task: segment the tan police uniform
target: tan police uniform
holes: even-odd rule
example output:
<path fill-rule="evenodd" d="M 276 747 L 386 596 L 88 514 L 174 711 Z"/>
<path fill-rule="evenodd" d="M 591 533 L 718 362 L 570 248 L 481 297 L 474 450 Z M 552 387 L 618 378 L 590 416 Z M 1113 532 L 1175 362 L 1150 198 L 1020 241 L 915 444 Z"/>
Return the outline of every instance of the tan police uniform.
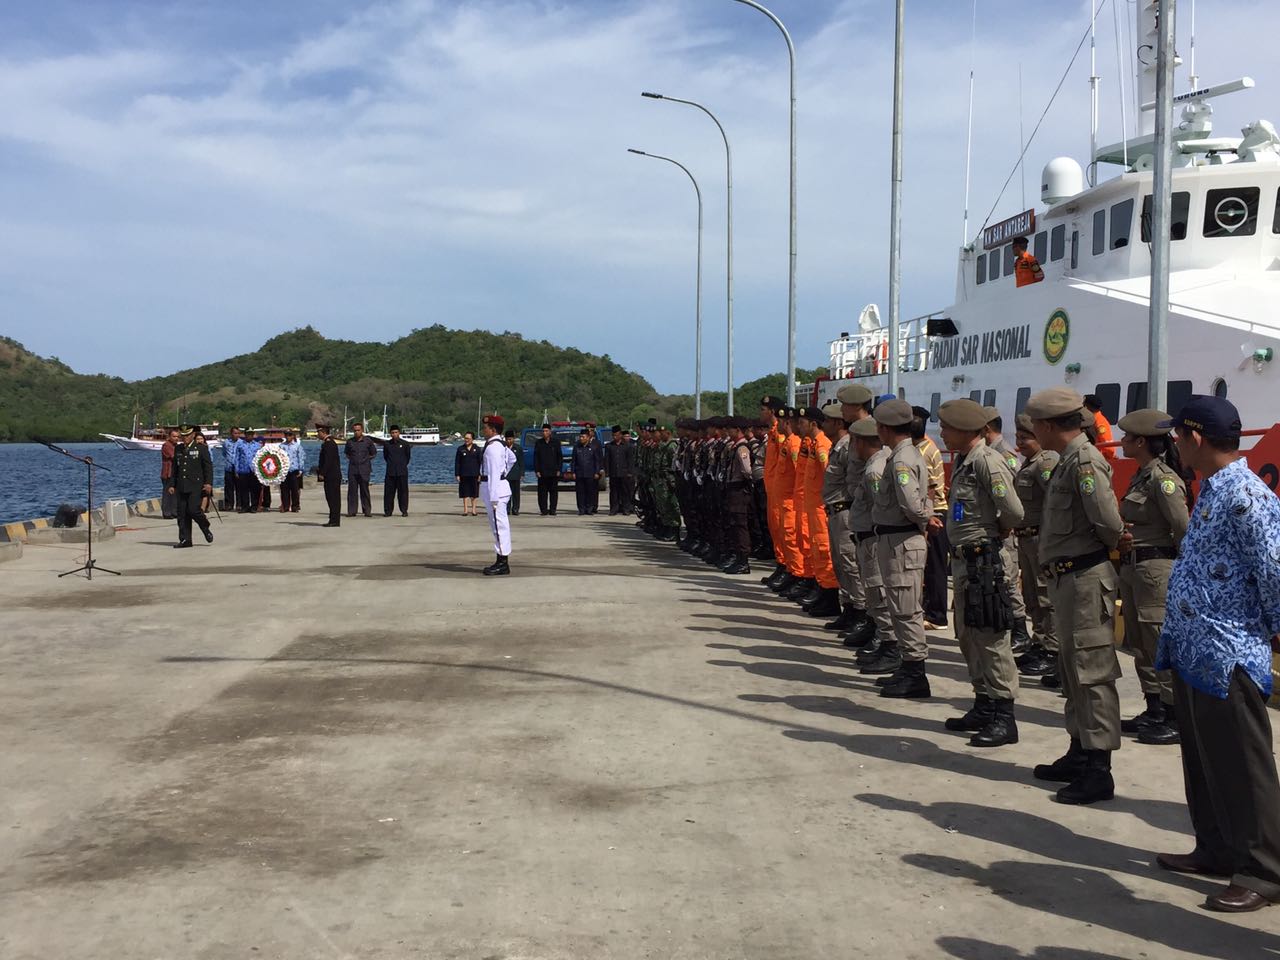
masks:
<path fill-rule="evenodd" d="M 923 662 L 927 657 L 928 649 L 923 622 L 922 598 L 926 543 L 924 531 L 933 512 L 929 497 L 927 465 L 908 434 L 894 444 L 882 474 L 873 488 L 872 518 L 877 544 L 877 558 L 896 641 L 904 662 Z M 881 402 L 873 414 L 878 423 L 899 428 L 907 427 L 913 417 L 910 405 L 897 399 Z"/>
<path fill-rule="evenodd" d="M 865 609 L 865 596 L 858 573 L 856 545 L 852 539 L 849 518 L 850 502 L 847 481 L 848 461 L 853 455 L 850 438 L 846 434 L 834 442 L 829 452 L 821 490 L 822 500 L 826 506 L 831 556 L 840 589 L 841 606 L 850 605 L 857 609 Z M 823 407 L 824 415 L 840 418 L 839 404 Z"/>
<path fill-rule="evenodd" d="M 1049 653 L 1057 657 L 1059 646 L 1052 605 L 1049 599 L 1047 580 L 1039 559 L 1041 526 L 1045 497 L 1053 471 L 1060 458 L 1055 451 L 1043 450 L 1021 465 L 1015 477 L 1014 485 L 1023 507 L 1023 522 L 1016 530 L 1021 578 L 1021 593 L 1031 622 L 1033 640 Z"/>
<path fill-rule="evenodd" d="M 1018 691 L 1018 675 L 1011 648 L 1009 629 L 975 624 L 969 590 L 981 590 L 981 584 L 971 583 L 971 565 L 985 552 L 1003 556 L 1003 537 L 1022 522 L 1023 512 L 1006 459 L 980 439 L 977 445 L 952 472 L 947 521 L 947 530 L 952 549 L 952 579 L 954 595 L 956 632 L 976 694 L 997 701 L 1014 701 Z M 944 423 L 949 423 L 947 417 L 940 411 Z"/>
<path fill-rule="evenodd" d="M 1121 674 L 1114 644 L 1114 609 L 1117 592 L 1117 576 L 1108 556 L 1124 530 L 1111 485 L 1111 469 L 1105 458 L 1081 432 L 1068 443 L 1049 481 L 1040 529 L 1040 561 L 1047 575 L 1049 596 L 1055 612 L 1059 636 L 1063 689 L 1066 696 L 1065 723 L 1068 733 L 1084 750 L 1113 751 L 1120 747 L 1119 701 L 1115 681 Z M 1058 394 L 1077 394 L 1062 387 L 1031 397 L 1025 411 L 1034 420 L 1070 415 Z M 1044 403 L 1032 404 L 1043 395 L 1050 395 Z"/>
<path fill-rule="evenodd" d="M 875 490 L 881 485 L 890 453 L 885 447 L 878 450 L 866 461 L 860 460 L 852 446 L 852 438 L 858 431 L 870 428 L 874 436 L 874 421 L 867 419 L 851 426 L 851 445 L 846 465 L 847 492 L 850 498 L 849 520 L 851 536 L 855 542 L 858 574 L 867 612 L 876 625 L 876 639 L 881 641 L 893 638 L 893 627 L 886 602 L 877 554 L 877 539 L 873 532 L 872 506 Z"/>
<path fill-rule="evenodd" d="M 1020 557 L 1016 537 L 1009 537 L 1003 543 L 1002 557 L 1006 573 L 1005 587 L 1012 611 L 1015 624 L 1022 624 L 1028 616 L 1020 583 Z M 1019 458 L 1015 451 L 1010 448 L 1002 435 L 989 447 L 1003 459 L 1011 474 L 1015 475 L 1019 469 Z"/>
<path fill-rule="evenodd" d="M 1185 482 L 1164 460 L 1157 458 L 1137 471 L 1120 503 L 1120 515 L 1133 537 L 1131 548 L 1121 556 L 1120 591 L 1125 629 L 1125 644 L 1133 650 L 1143 695 L 1156 696 L 1171 710 L 1174 702 L 1170 672 L 1154 670 L 1156 649 L 1165 615 L 1167 585 L 1177 551 L 1189 524 Z M 1154 410 L 1133 411 L 1116 425 L 1126 433 L 1142 436 L 1168 436 L 1168 430 L 1157 430 L 1154 424 L 1171 419 L 1165 412 Z"/>

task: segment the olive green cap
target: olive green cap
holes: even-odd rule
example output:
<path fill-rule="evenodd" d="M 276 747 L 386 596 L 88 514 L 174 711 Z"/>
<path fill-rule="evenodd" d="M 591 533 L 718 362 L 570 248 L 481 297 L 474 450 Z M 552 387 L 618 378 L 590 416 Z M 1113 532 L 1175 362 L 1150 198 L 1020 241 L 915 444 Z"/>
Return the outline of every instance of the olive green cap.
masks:
<path fill-rule="evenodd" d="M 1016 430 L 1028 434 L 1034 434 L 1033 424 L 1031 418 L 1025 413 L 1019 413 L 1016 418 Z"/>
<path fill-rule="evenodd" d="M 987 411 L 991 408 L 985 408 L 970 398 L 959 398 L 946 401 L 939 407 L 938 418 L 943 425 L 952 428 L 976 433 L 984 430 L 990 420 Z"/>
<path fill-rule="evenodd" d="M 892 427 L 904 427 L 909 426 L 915 417 L 910 404 L 905 400 L 894 398 L 878 404 L 873 411 L 873 417 L 878 423 Z"/>
<path fill-rule="evenodd" d="M 986 418 L 986 423 L 990 423 L 998 418 L 1002 418 L 1002 415 L 997 407 L 993 406 L 983 406 L 982 410 Z"/>
<path fill-rule="evenodd" d="M 1033 420 L 1045 420 L 1063 417 L 1081 410 L 1084 404 L 1082 395 L 1068 387 L 1054 387 L 1037 392 L 1030 397 L 1024 409 L 1027 416 Z"/>
<path fill-rule="evenodd" d="M 836 395 L 839 402 L 854 405 L 860 405 L 868 403 L 872 400 L 873 396 L 872 392 L 862 384 L 854 383 L 846 383 L 839 388 Z"/>
<path fill-rule="evenodd" d="M 826 404 L 820 409 L 824 417 L 843 421 L 843 409 L 841 404 L 836 402 Z"/>
<path fill-rule="evenodd" d="M 1116 425 L 1123 432 L 1131 435 L 1148 437 L 1167 436 L 1172 428 L 1160 424 L 1167 424 L 1171 419 L 1169 415 L 1163 411 L 1152 408 L 1146 408 L 1130 412 L 1119 420 Z"/>
<path fill-rule="evenodd" d="M 865 438 L 878 437 L 878 427 L 874 418 L 867 417 L 854 422 L 850 425 L 849 432 L 852 436 Z"/>

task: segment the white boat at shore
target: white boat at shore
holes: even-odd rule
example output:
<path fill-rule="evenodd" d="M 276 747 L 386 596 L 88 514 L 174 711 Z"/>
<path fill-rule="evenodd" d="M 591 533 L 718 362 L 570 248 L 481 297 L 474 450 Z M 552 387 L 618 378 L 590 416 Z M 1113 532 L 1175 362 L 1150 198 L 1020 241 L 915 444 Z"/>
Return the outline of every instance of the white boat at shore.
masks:
<path fill-rule="evenodd" d="M 98 434 L 125 450 L 159 452 L 167 440 L 169 431 L 177 428 L 173 426 L 158 426 L 144 429 L 135 413 L 131 436 L 125 436 L 103 433 Z M 219 423 L 197 426 L 204 437 L 208 446 L 212 449 L 221 447 Z"/>
<path fill-rule="evenodd" d="M 438 425 L 416 426 L 401 429 L 401 439 L 412 446 L 435 446 L 441 444 L 441 437 Z M 377 431 L 371 431 L 367 434 L 377 442 L 384 442 L 390 439 L 387 410 L 384 406 L 381 428 Z"/>

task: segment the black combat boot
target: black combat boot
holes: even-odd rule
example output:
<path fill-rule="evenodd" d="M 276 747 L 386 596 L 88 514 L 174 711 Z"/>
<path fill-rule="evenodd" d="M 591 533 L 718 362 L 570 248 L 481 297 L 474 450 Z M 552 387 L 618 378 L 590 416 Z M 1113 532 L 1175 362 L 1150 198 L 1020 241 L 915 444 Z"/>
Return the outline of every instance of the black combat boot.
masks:
<path fill-rule="evenodd" d="M 751 569 L 749 563 L 749 558 L 747 554 L 739 554 L 733 564 L 724 569 L 724 573 L 731 575 L 736 575 L 751 574 Z"/>
<path fill-rule="evenodd" d="M 1050 764 L 1037 765 L 1033 771 L 1033 776 L 1037 779 L 1056 782 L 1070 783 L 1083 773 L 1086 765 L 1086 752 L 1078 739 L 1072 738 L 1067 753 Z"/>
<path fill-rule="evenodd" d="M 1061 690 L 1062 684 L 1060 674 L 1055 663 L 1054 667 L 1050 672 L 1043 674 L 1040 678 L 1040 682 L 1043 687 L 1054 690 Z"/>
<path fill-rule="evenodd" d="M 783 596 L 801 580 L 784 569 L 782 577 L 770 585 L 770 589 Z"/>
<path fill-rule="evenodd" d="M 890 674 L 877 676 L 873 684 L 878 688 L 882 688 L 897 681 L 904 671 L 905 665 L 903 661 L 899 660 L 896 669 Z"/>
<path fill-rule="evenodd" d="M 1134 717 L 1121 722 L 1121 729 L 1123 733 L 1138 734 L 1147 726 L 1153 724 L 1160 724 L 1164 722 L 1166 710 L 1160 699 L 1158 694 L 1144 694 L 1146 709 Z"/>
<path fill-rule="evenodd" d="M 776 563 L 774 570 L 769 574 L 760 579 L 760 584 L 767 586 L 779 579 L 785 572 L 785 567 Z"/>
<path fill-rule="evenodd" d="M 876 630 L 874 621 L 866 611 L 858 609 L 854 613 L 854 619 L 842 640 L 843 645 L 850 648 L 859 649 L 865 648 L 875 640 Z"/>
<path fill-rule="evenodd" d="M 817 602 L 821 597 L 823 588 L 819 586 L 815 578 L 809 578 L 810 588 L 805 594 L 797 598 L 792 598 L 805 609 L 809 606 Z"/>
<path fill-rule="evenodd" d="M 896 641 L 884 640 L 880 645 L 875 656 L 860 669 L 860 675 L 885 675 L 895 673 L 903 662 Z"/>
<path fill-rule="evenodd" d="M 1111 772 L 1111 752 L 1107 750 L 1086 750 L 1085 755 L 1085 765 L 1083 771 L 1074 779 L 1056 793 L 1055 798 L 1060 804 L 1083 805 L 1114 798 L 1114 782 Z"/>
<path fill-rule="evenodd" d="M 860 667 L 866 666 L 875 662 L 880 658 L 886 645 L 893 646 L 893 641 L 883 639 L 874 634 L 870 643 L 859 649 L 855 657 L 855 663 Z"/>
<path fill-rule="evenodd" d="M 1041 647 L 1034 647 L 1021 657 L 1021 661 L 1018 665 L 1019 673 L 1030 676 L 1039 676 L 1056 671 L 1058 664 L 1058 658 L 1056 652 L 1051 652 Z"/>
<path fill-rule="evenodd" d="M 820 597 L 817 601 L 804 607 L 806 613 L 813 617 L 822 618 L 834 615 L 840 612 L 839 593 L 839 588 L 822 588 Z"/>
<path fill-rule="evenodd" d="M 507 556 L 498 555 L 495 561 L 495 563 L 483 569 L 482 573 L 487 576 L 506 575 L 510 573 Z"/>
<path fill-rule="evenodd" d="M 994 703 L 986 694 L 977 694 L 971 709 L 961 716 L 948 718 L 944 724 L 946 730 L 958 732 L 975 732 L 983 729 L 990 721 L 994 715 Z"/>
<path fill-rule="evenodd" d="M 970 738 L 969 745 L 976 747 L 997 747 L 1009 744 L 1017 744 L 1019 737 L 1014 712 L 1014 700 L 993 700 L 994 711 L 987 724 Z"/>
<path fill-rule="evenodd" d="M 844 603 L 839 614 L 835 619 L 824 624 L 824 629 L 841 632 L 847 629 L 852 625 L 854 609 L 851 603 Z"/>
<path fill-rule="evenodd" d="M 1147 724 L 1138 733 L 1139 742 L 1150 745 L 1178 745 L 1181 741 L 1180 734 L 1175 715 L 1172 705 L 1162 704 L 1163 712 L 1163 717 L 1162 721 Z"/>
<path fill-rule="evenodd" d="M 1014 623 L 1011 628 L 1011 646 L 1012 652 L 1016 655 L 1025 652 L 1030 648 L 1032 641 L 1027 629 L 1025 620 L 1019 620 Z"/>
<path fill-rule="evenodd" d="M 932 697 L 924 660 L 903 660 L 902 669 L 895 679 L 881 688 L 879 696 L 887 698 L 903 698 L 920 699 Z"/>
<path fill-rule="evenodd" d="M 663 530 L 659 537 L 659 539 L 665 542 L 677 542 L 679 539 L 679 527 L 668 527 Z"/>
<path fill-rule="evenodd" d="M 737 562 L 738 558 L 737 554 L 726 552 L 715 565 L 718 568 L 723 571 Z"/>
<path fill-rule="evenodd" d="M 791 587 L 784 591 L 780 591 L 781 595 L 787 599 L 795 602 L 799 602 L 813 590 L 816 589 L 816 582 L 811 578 L 797 578 Z"/>
<path fill-rule="evenodd" d="M 699 540 L 690 552 L 692 554 L 699 557 L 704 557 L 711 551 L 711 543 L 705 540 Z"/>

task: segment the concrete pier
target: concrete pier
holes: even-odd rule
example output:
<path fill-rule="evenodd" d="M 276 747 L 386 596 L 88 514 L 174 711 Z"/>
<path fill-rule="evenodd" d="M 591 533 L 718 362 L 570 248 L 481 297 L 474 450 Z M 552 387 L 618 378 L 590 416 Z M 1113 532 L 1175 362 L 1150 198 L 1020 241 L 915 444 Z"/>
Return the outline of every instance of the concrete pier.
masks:
<path fill-rule="evenodd" d="M 1018 745 L 983 753 L 941 727 L 970 698 L 961 657 L 950 636 L 932 633 L 934 700 L 884 701 L 822 625 L 758 587 L 758 577 L 731 579 L 638 531 L 629 518 L 539 517 L 531 491 L 513 525 L 512 577 L 488 579 L 477 572 L 492 559 L 485 517 L 463 518 L 450 491 L 414 489 L 409 518 L 354 518 L 324 530 L 320 491 L 307 488 L 302 513 L 215 518 L 215 544 L 173 551 L 174 523 L 137 517 L 94 555 L 124 576 L 54 577 L 79 562 L 85 545 L 33 543 L 0 569 L 0 958 L 617 958 L 935 958 L 1038 960 L 1280 956 L 1280 909 L 1236 918 L 1207 913 L 1199 904 L 1219 883 L 1156 870 L 1153 852 L 1190 850 L 1178 750 L 1126 743 L 1115 759 L 1117 800 L 1086 809 L 1056 805 L 1029 769 L 1065 750 L 1059 697 L 1035 685 L 1024 685 Z M 1141 706 L 1127 658 L 1126 716 Z"/>

